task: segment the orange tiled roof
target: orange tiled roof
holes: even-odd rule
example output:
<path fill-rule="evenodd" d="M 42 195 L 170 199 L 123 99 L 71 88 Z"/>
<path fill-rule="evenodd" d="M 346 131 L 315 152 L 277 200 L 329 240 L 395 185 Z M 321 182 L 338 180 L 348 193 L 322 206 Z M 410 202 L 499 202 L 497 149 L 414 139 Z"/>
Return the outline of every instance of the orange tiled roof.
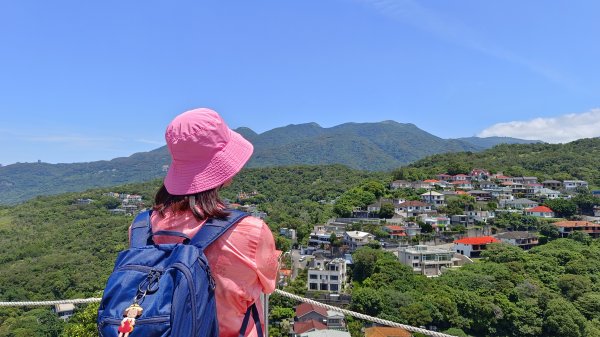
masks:
<path fill-rule="evenodd" d="M 365 337 L 410 337 L 413 335 L 406 330 L 400 328 L 388 327 L 372 327 L 365 329 Z"/>
<path fill-rule="evenodd" d="M 385 227 L 393 231 L 403 231 L 406 229 L 402 226 L 394 225 L 389 225 Z"/>
<path fill-rule="evenodd" d="M 555 222 L 554 225 L 558 227 L 600 227 L 600 224 L 595 224 L 591 222 L 587 221 L 561 221 L 559 222 Z"/>

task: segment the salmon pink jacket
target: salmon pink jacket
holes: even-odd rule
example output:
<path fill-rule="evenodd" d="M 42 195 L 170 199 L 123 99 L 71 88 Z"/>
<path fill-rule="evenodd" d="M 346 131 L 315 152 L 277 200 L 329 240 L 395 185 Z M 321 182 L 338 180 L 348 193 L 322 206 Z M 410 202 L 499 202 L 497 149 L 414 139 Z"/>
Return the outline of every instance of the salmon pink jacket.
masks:
<path fill-rule="evenodd" d="M 262 312 L 262 304 L 258 300 L 261 293 L 269 294 L 274 291 L 278 272 L 280 251 L 276 250 L 272 233 L 268 226 L 260 219 L 250 216 L 243 219 L 210 245 L 205 251 L 213 277 L 216 283 L 215 294 L 220 337 L 237 337 L 247 308 L 253 303 L 257 303 L 264 331 L 264 320 Z M 152 232 L 164 230 L 181 232 L 192 238 L 203 224 L 198 222 L 194 217 L 191 211 L 176 215 L 167 210 L 162 217 L 158 212 L 153 212 L 151 218 Z M 166 236 L 158 236 L 154 240 L 157 244 L 181 242 L 182 238 Z M 245 336 L 256 337 L 257 333 L 254 324 L 249 324 Z"/>

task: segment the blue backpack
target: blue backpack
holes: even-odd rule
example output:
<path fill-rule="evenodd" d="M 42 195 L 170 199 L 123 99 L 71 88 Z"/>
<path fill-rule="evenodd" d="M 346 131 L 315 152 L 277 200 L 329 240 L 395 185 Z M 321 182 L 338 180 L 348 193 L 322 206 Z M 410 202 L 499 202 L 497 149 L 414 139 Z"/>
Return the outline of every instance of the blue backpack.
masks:
<path fill-rule="evenodd" d="M 182 233 L 171 231 L 151 232 L 150 217 L 151 211 L 142 212 L 135 219 L 131 227 L 130 248 L 118 254 L 114 269 L 107 282 L 99 308 L 97 322 L 100 337 L 118 337 L 120 333 L 130 332 L 130 337 L 219 337 L 214 293 L 215 283 L 210 271 L 204 249 L 235 224 L 248 214 L 230 209 L 230 215 L 226 220 L 208 219 L 195 236 L 191 239 Z M 259 335 L 263 336 L 257 307 L 253 303 L 246 312 L 240 331 L 240 337 L 244 336 L 251 314 Z M 183 244 L 154 244 L 151 237 L 158 235 L 167 235 L 184 237 Z M 122 325 L 125 313 L 132 305 L 142 309 L 141 315 L 137 315 L 134 326 L 128 324 Z"/>

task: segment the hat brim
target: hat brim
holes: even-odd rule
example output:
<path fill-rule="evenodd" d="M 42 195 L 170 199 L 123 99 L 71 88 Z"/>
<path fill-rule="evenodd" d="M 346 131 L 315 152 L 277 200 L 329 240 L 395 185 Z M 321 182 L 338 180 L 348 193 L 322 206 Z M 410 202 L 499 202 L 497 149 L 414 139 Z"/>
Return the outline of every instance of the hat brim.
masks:
<path fill-rule="evenodd" d="M 175 195 L 187 195 L 194 194 L 221 186 L 225 182 L 233 177 L 242 169 L 253 153 L 253 145 L 236 132 L 231 130 L 231 136 L 229 141 L 222 150 L 215 155 L 208 164 L 204 163 L 177 163 L 172 161 L 164 181 L 165 187 L 170 194 Z"/>

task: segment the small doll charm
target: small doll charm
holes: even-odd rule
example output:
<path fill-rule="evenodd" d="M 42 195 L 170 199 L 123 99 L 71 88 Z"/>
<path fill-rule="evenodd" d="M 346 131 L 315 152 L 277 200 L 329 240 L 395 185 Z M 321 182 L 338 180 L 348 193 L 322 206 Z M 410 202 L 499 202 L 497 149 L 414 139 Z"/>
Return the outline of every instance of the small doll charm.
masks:
<path fill-rule="evenodd" d="M 124 312 L 124 316 L 125 316 L 121 322 L 121 324 L 118 329 L 118 337 L 129 337 L 129 335 L 133 330 L 135 324 L 135 320 L 142 314 L 143 308 L 136 303 L 131 304 Z"/>

